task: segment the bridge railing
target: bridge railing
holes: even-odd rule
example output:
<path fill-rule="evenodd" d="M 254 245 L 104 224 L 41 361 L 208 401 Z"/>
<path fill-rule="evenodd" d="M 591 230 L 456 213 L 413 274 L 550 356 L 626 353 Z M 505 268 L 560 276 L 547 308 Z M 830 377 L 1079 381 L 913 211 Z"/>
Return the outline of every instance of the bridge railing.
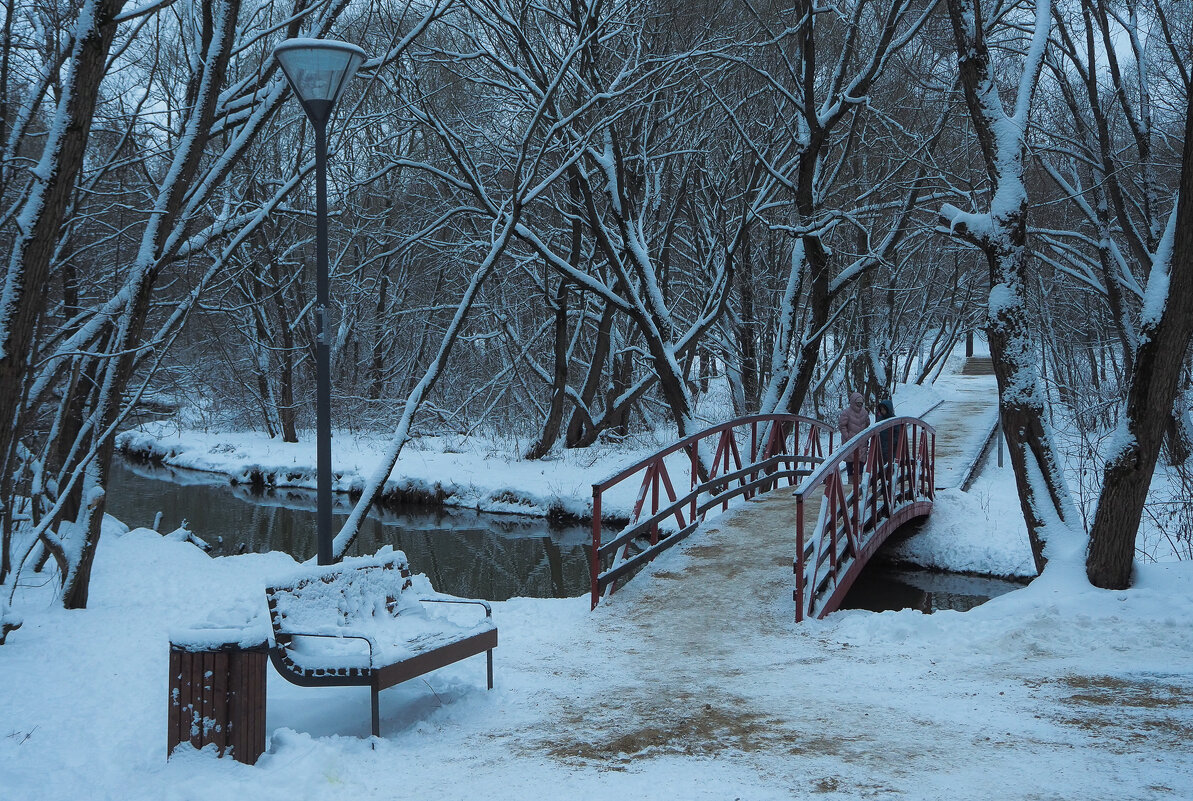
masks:
<path fill-rule="evenodd" d="M 914 417 L 897 417 L 874 424 L 839 447 L 802 482 L 795 494 L 797 502 L 795 576 L 796 621 L 812 616 L 822 617 L 836 608 L 868 560 L 889 535 L 905 522 L 929 513 L 935 492 L 935 428 Z M 823 495 L 820 503 L 817 524 L 810 539 L 805 531 L 807 501 L 822 489 Z"/>
<path fill-rule="evenodd" d="M 591 556 L 591 601 L 594 609 L 603 594 L 615 591 L 618 580 L 630 575 L 694 531 L 709 510 L 719 505 L 726 510 L 731 499 L 767 491 L 784 481 L 792 486 L 833 450 L 835 432 L 831 425 L 798 415 L 756 415 L 736 419 L 698 432 L 593 485 L 593 540 Z M 602 501 L 611 489 L 636 481 L 639 485 L 628 523 L 610 538 L 602 539 Z M 688 491 L 680 496 L 671 472 L 676 472 L 681 487 L 686 471 Z M 670 469 L 666 458 L 673 457 Z"/>

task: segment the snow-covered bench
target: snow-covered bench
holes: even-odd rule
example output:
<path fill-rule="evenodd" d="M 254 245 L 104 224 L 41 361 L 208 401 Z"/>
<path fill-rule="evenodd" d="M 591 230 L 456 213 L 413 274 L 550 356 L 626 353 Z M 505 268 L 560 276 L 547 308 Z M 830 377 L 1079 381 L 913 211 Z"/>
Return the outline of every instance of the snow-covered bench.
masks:
<path fill-rule="evenodd" d="M 493 688 L 492 650 L 497 646 L 497 630 L 492 620 L 490 606 L 486 601 L 417 597 L 405 555 L 387 546 L 375 556 L 349 558 L 338 564 L 308 570 L 286 585 L 266 589 L 274 641 L 269 656 L 277 671 L 290 682 L 303 686 L 367 686 L 371 687 L 372 735 L 379 736 L 378 691 L 482 652 L 487 652 L 487 686 Z M 455 622 L 446 616 L 429 614 L 423 604 L 473 604 L 484 608 L 484 617 L 472 624 Z"/>

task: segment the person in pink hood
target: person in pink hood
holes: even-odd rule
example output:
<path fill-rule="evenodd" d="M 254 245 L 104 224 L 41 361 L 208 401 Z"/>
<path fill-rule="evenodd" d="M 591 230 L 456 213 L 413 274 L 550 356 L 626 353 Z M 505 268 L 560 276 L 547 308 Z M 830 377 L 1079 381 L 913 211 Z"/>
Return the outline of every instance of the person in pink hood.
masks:
<path fill-rule="evenodd" d="M 870 416 L 864 404 L 864 396 L 859 392 L 854 391 L 849 397 L 849 404 L 839 415 L 838 426 L 842 443 L 852 438 L 869 426 L 870 422 Z M 856 460 L 856 469 L 859 474 L 863 470 L 868 453 L 868 447 L 862 446 Z M 850 459 L 846 464 L 850 480 L 856 482 L 855 469 L 855 459 Z"/>

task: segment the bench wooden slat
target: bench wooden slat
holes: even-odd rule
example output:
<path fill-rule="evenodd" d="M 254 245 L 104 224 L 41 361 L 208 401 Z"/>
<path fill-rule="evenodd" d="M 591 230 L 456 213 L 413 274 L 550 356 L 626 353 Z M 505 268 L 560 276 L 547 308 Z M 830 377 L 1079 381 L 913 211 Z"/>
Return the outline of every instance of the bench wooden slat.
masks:
<path fill-rule="evenodd" d="M 228 724 L 229 718 L 227 685 L 228 671 L 228 653 L 224 651 L 212 653 L 213 671 L 212 681 L 213 687 L 210 730 L 208 734 L 208 742 L 215 743 L 220 754 L 224 753 L 229 746 L 228 737 Z"/>
<path fill-rule="evenodd" d="M 190 654 L 190 667 L 192 679 L 192 686 L 200 688 L 200 697 L 192 700 L 190 707 L 190 714 L 183 725 L 188 725 L 187 738 L 196 749 L 202 748 L 202 728 L 200 724 L 202 718 L 203 706 L 202 699 L 205 694 L 204 689 L 203 662 L 201 653 Z"/>
<path fill-rule="evenodd" d="M 381 689 L 387 688 L 469 657 L 489 651 L 497 646 L 497 629 L 493 628 L 464 639 L 381 668 L 376 671 L 377 681 Z"/>

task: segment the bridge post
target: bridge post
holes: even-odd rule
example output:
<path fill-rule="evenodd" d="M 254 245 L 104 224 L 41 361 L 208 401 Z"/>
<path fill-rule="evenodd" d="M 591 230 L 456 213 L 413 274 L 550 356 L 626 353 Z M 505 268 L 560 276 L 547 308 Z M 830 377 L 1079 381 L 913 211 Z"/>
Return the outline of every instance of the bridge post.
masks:
<path fill-rule="evenodd" d="M 930 477 L 929 486 L 929 498 L 935 500 L 935 492 L 936 488 L 935 484 L 936 468 L 936 436 L 933 432 L 931 435 L 931 460 L 929 466 L 929 473 Z"/>
<path fill-rule="evenodd" d="M 758 459 L 757 442 L 757 421 L 752 421 L 750 429 L 750 441 L 749 458 L 751 463 L 756 463 Z M 751 483 L 758 478 L 758 471 L 754 470 L 747 478 Z M 750 500 L 754 495 L 754 490 L 748 490 L 745 497 Z"/>
<path fill-rule="evenodd" d="M 804 614 L 803 605 L 806 566 L 805 561 L 804 506 L 804 498 L 803 494 L 797 494 L 796 556 L 793 562 L 795 577 L 795 589 L 793 593 L 796 610 L 796 622 L 802 622 Z"/>
<path fill-rule="evenodd" d="M 862 483 L 862 478 L 861 474 L 865 466 L 857 455 L 856 450 L 853 459 L 853 472 L 851 478 L 851 490 L 852 524 L 856 527 L 860 519 L 859 510 L 860 496 Z"/>
<path fill-rule="evenodd" d="M 651 483 L 651 514 L 653 518 L 657 514 L 659 507 L 659 487 L 661 467 L 661 458 L 653 473 Z M 657 521 L 651 525 L 650 536 L 650 542 L 652 546 L 658 543 L 659 529 Z"/>
<path fill-rule="evenodd" d="M 599 552 L 601 543 L 601 490 L 594 484 L 593 491 L 593 520 L 592 524 L 593 536 L 593 541 L 591 559 L 591 608 L 594 610 L 599 600 L 599 586 L 600 564 Z"/>
<path fill-rule="evenodd" d="M 1003 443 L 1004 439 L 1001 416 L 1001 412 L 1000 412 L 996 426 L 997 467 L 1001 468 L 1004 466 L 1003 447 Z"/>

